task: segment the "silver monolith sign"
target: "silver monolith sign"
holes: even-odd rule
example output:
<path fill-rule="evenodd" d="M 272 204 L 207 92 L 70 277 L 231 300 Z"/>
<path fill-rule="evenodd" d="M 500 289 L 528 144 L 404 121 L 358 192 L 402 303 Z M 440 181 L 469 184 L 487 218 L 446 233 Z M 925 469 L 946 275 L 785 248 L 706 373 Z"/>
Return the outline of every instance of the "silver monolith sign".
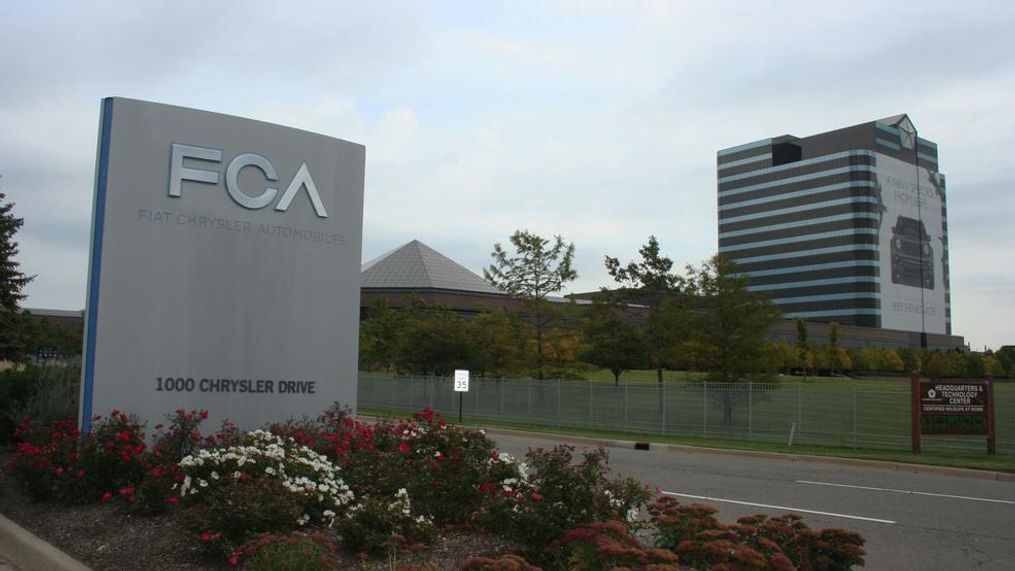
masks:
<path fill-rule="evenodd" d="M 356 409 L 359 290 L 365 148 L 357 144 L 278 125 L 190 109 L 119 98 L 103 100 L 98 153 L 86 321 L 85 359 L 81 396 L 82 427 L 88 428 L 90 416 L 118 409 L 138 414 L 152 425 L 174 409 L 207 409 L 215 421 L 229 418 L 246 428 L 294 416 L 315 415 L 335 401 Z"/>

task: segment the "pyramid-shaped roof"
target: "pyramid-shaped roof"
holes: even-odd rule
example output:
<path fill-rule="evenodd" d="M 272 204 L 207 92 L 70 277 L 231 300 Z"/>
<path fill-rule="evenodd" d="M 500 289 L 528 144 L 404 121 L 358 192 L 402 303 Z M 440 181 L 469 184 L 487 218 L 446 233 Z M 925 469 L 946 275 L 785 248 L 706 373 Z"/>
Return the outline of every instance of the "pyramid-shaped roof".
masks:
<path fill-rule="evenodd" d="M 505 295 L 502 291 L 487 282 L 479 276 L 416 239 L 408 243 L 363 264 L 361 271 L 361 287 L 365 289 L 439 289 L 499 295 Z"/>

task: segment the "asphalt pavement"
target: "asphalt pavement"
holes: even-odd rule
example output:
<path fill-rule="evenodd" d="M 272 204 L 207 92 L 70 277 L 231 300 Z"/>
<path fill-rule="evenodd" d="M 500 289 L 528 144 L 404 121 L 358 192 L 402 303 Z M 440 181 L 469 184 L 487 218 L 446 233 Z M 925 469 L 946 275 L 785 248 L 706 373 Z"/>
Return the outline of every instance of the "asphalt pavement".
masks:
<path fill-rule="evenodd" d="M 844 461 L 827 462 L 774 455 L 716 453 L 689 448 L 653 444 L 647 452 L 622 443 L 609 449 L 611 469 L 620 474 L 633 477 L 687 503 L 704 503 L 719 509 L 719 520 L 730 523 L 740 516 L 761 513 L 776 515 L 789 512 L 798 513 L 811 528 L 844 528 L 861 533 L 867 540 L 866 569 L 917 570 L 956 569 L 1015 570 L 1015 481 L 996 480 L 1007 475 L 930 467 L 907 467 L 892 463 Z M 504 451 L 521 456 L 531 447 L 550 447 L 559 440 L 539 435 L 493 431 L 489 433 Z M 577 441 L 578 447 L 590 444 Z"/>

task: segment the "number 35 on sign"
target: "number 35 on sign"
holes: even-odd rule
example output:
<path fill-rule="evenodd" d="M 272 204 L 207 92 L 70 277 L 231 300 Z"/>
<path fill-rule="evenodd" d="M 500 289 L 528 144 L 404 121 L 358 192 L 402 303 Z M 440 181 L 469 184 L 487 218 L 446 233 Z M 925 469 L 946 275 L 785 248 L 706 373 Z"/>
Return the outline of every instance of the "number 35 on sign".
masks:
<path fill-rule="evenodd" d="M 468 392 L 469 388 L 469 370 L 455 370 L 454 379 L 454 392 Z"/>

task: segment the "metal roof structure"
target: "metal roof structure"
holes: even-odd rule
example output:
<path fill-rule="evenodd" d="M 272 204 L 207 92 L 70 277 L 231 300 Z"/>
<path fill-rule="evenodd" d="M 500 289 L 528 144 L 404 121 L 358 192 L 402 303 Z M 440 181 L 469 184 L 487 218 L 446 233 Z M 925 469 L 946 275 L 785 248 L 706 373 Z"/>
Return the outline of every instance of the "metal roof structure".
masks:
<path fill-rule="evenodd" d="M 483 278 L 421 242 L 417 240 L 412 241 L 363 264 L 361 271 L 361 289 L 435 290 L 446 290 L 494 295 L 505 295 L 504 292 L 487 282 Z"/>

